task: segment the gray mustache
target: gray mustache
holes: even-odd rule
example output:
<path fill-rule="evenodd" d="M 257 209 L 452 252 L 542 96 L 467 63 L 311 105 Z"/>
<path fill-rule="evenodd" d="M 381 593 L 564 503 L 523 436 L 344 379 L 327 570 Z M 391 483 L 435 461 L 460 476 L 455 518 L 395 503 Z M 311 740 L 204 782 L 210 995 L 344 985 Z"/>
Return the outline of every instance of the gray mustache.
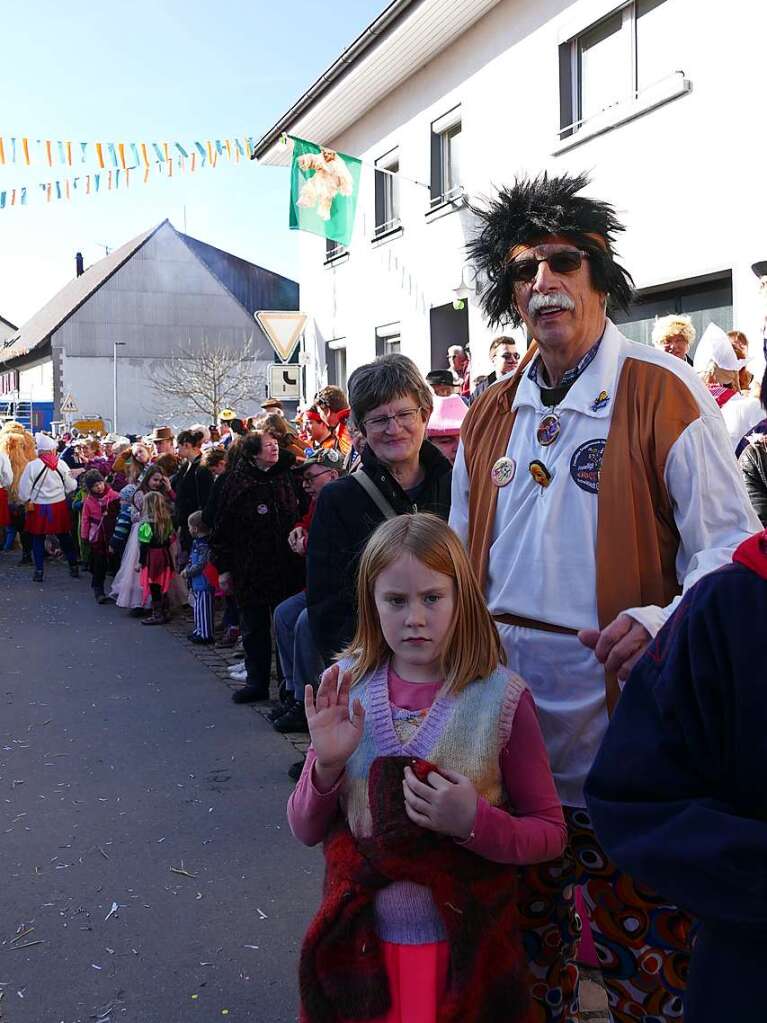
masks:
<path fill-rule="evenodd" d="M 562 292 L 555 292 L 543 294 L 535 292 L 531 295 L 528 304 L 528 312 L 534 316 L 543 309 L 554 308 L 570 311 L 575 310 L 575 303 L 568 295 Z"/>

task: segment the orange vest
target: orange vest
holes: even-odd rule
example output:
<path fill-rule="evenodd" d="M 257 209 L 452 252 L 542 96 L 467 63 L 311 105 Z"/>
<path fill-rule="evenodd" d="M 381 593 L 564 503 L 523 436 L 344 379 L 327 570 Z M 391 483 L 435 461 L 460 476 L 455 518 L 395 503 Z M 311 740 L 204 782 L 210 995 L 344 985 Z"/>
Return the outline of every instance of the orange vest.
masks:
<path fill-rule="evenodd" d="M 628 357 L 622 365 L 599 480 L 596 552 L 597 606 L 600 629 L 605 627 L 627 608 L 649 605 L 666 606 L 680 592 L 675 563 L 680 540 L 664 478 L 665 466 L 670 449 L 687 427 L 701 416 L 697 401 L 682 380 L 666 368 Z M 506 452 L 516 416 L 512 406 L 520 379 L 537 352 L 536 342 L 532 342 L 516 373 L 486 390 L 470 408 L 461 429 L 469 487 L 468 547 L 470 559 L 483 587 L 486 583 L 489 551 L 492 541 L 498 489 L 491 481 L 491 468 Z M 616 677 L 611 672 L 606 679 L 607 708 L 610 713 L 620 695 Z"/>

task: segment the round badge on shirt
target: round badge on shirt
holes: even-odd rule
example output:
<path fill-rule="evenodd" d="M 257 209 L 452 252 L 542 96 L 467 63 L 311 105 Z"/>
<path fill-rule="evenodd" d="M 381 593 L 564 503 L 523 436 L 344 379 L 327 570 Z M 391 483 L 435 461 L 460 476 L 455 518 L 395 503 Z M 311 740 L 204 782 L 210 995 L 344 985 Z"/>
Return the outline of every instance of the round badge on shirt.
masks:
<path fill-rule="evenodd" d="M 598 494 L 600 471 L 606 445 L 606 439 L 595 439 L 586 442 L 578 447 L 572 456 L 570 464 L 570 474 L 575 483 L 587 493 Z"/>
<path fill-rule="evenodd" d="M 508 457 L 502 457 L 496 461 L 491 470 L 491 478 L 493 483 L 500 488 L 507 486 L 513 480 L 516 470 L 516 462 L 512 459 Z"/>
<path fill-rule="evenodd" d="M 269 510 L 267 504 L 259 504 L 257 507 L 258 514 L 263 515 L 268 514 Z"/>
<path fill-rule="evenodd" d="M 549 413 L 543 417 L 537 428 L 536 434 L 538 442 L 542 446 L 546 447 L 552 444 L 558 439 L 561 429 L 559 417 L 555 414 Z"/>

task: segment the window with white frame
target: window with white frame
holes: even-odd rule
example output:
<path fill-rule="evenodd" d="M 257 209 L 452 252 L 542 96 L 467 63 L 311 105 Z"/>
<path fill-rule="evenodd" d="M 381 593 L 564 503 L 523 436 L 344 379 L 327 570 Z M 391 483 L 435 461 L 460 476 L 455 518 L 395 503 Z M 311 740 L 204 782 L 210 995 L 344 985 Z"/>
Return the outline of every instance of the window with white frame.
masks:
<path fill-rule="evenodd" d="M 400 227 L 399 184 L 399 150 L 395 149 L 375 161 L 375 235 L 379 236 Z"/>
<path fill-rule="evenodd" d="M 394 354 L 400 352 L 401 333 L 399 321 L 387 324 L 375 328 L 376 346 L 376 356 Z"/>
<path fill-rule="evenodd" d="M 560 45 L 560 137 L 564 139 L 574 134 L 603 112 L 634 99 L 644 92 L 675 75 L 680 75 L 680 42 L 685 36 L 680 30 L 677 0 L 633 0 Z"/>
<path fill-rule="evenodd" d="M 348 251 L 346 247 L 333 239 L 326 237 L 325 262 L 329 262 L 343 255 L 347 254 Z"/>
<path fill-rule="evenodd" d="M 435 206 L 459 197 L 462 193 L 461 164 L 462 120 L 461 107 L 457 106 L 431 124 L 431 206 Z"/>
<path fill-rule="evenodd" d="M 327 342 L 327 349 L 326 360 L 328 384 L 335 385 L 345 390 L 347 383 L 347 359 L 346 338 L 339 338 Z"/>

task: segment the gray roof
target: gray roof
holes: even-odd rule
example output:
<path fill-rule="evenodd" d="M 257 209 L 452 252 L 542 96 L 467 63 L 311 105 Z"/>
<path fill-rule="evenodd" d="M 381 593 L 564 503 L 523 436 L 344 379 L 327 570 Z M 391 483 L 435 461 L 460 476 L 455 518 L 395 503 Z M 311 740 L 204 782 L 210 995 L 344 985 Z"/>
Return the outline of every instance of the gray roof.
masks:
<path fill-rule="evenodd" d="M 32 353 L 45 354 L 51 335 L 147 242 L 166 224 L 243 307 L 251 317 L 256 310 L 272 309 L 285 310 L 298 309 L 299 288 L 298 283 L 177 231 L 167 219 L 125 244 L 91 266 L 81 275 L 69 281 L 60 291 L 13 334 L 0 344 L 0 364 L 14 361 Z"/>
<path fill-rule="evenodd" d="M 0 362 L 7 362 L 25 355 L 43 346 L 54 332 L 104 283 L 142 247 L 163 224 L 159 224 L 131 240 L 91 266 L 81 275 L 72 279 L 53 297 L 0 346 Z"/>

